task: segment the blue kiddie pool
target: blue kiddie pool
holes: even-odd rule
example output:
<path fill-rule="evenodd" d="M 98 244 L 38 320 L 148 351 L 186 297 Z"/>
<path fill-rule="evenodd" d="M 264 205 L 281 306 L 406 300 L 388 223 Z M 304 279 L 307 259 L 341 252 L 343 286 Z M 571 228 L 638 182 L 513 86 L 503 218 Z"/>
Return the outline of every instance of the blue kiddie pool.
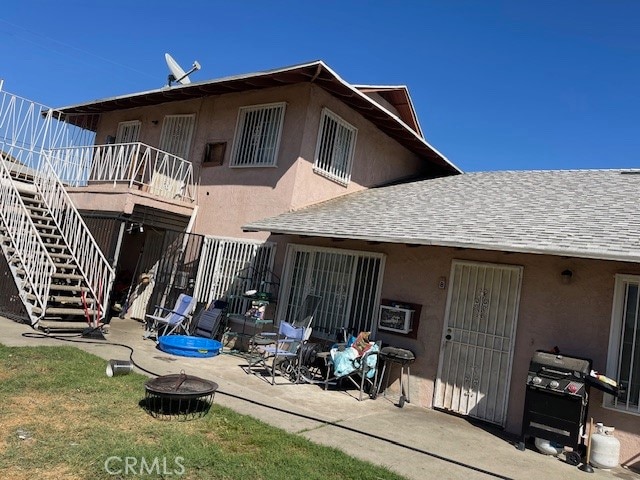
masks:
<path fill-rule="evenodd" d="M 164 352 L 180 356 L 193 357 L 212 357 L 219 354 L 224 346 L 219 341 L 202 337 L 179 335 L 168 335 L 166 336 L 160 336 L 158 340 L 160 349 Z"/>

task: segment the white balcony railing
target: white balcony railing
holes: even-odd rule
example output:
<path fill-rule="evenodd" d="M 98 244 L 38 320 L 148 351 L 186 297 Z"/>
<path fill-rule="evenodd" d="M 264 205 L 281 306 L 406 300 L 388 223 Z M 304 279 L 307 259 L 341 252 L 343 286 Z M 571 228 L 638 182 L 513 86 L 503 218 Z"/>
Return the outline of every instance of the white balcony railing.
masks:
<path fill-rule="evenodd" d="M 163 198 L 191 202 L 195 201 L 195 187 L 192 163 L 184 159 L 142 143 L 135 143 L 99 145 L 53 149 L 51 161 L 54 168 L 63 183 L 70 186 L 84 186 L 98 182 L 118 184 L 126 184 L 130 188 L 138 188 Z"/>

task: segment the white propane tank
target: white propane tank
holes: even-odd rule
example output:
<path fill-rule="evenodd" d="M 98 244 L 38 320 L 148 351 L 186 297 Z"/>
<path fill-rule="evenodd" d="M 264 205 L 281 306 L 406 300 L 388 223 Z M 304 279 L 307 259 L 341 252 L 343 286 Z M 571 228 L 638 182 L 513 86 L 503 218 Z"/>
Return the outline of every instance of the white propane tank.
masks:
<path fill-rule="evenodd" d="M 596 431 L 591 438 L 591 450 L 590 463 L 595 467 L 602 469 L 610 469 L 619 466 L 620 442 L 613 435 L 614 427 L 607 427 L 600 423 L 596 423 Z"/>

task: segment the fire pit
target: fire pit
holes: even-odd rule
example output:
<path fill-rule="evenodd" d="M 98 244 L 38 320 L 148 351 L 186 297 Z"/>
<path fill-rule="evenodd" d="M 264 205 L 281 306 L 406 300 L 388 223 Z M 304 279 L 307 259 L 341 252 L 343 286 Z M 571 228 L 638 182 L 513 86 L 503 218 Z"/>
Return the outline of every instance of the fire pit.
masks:
<path fill-rule="evenodd" d="M 166 420 L 190 420 L 202 417 L 207 414 L 213 402 L 213 398 L 218 387 L 217 383 L 180 372 L 182 373 L 162 376 L 148 380 L 145 384 L 146 395 L 144 401 L 144 409 L 155 418 Z"/>

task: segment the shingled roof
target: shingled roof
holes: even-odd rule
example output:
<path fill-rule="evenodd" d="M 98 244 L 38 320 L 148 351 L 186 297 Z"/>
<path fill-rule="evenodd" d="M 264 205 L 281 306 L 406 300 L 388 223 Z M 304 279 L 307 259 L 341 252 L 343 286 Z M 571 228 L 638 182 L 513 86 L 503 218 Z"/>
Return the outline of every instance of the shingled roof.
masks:
<path fill-rule="evenodd" d="M 611 170 L 510 171 L 471 173 L 361 191 L 298 210 L 248 224 L 245 230 L 323 237 L 358 239 L 372 241 L 494 250 L 640 262 L 640 170 Z"/>

